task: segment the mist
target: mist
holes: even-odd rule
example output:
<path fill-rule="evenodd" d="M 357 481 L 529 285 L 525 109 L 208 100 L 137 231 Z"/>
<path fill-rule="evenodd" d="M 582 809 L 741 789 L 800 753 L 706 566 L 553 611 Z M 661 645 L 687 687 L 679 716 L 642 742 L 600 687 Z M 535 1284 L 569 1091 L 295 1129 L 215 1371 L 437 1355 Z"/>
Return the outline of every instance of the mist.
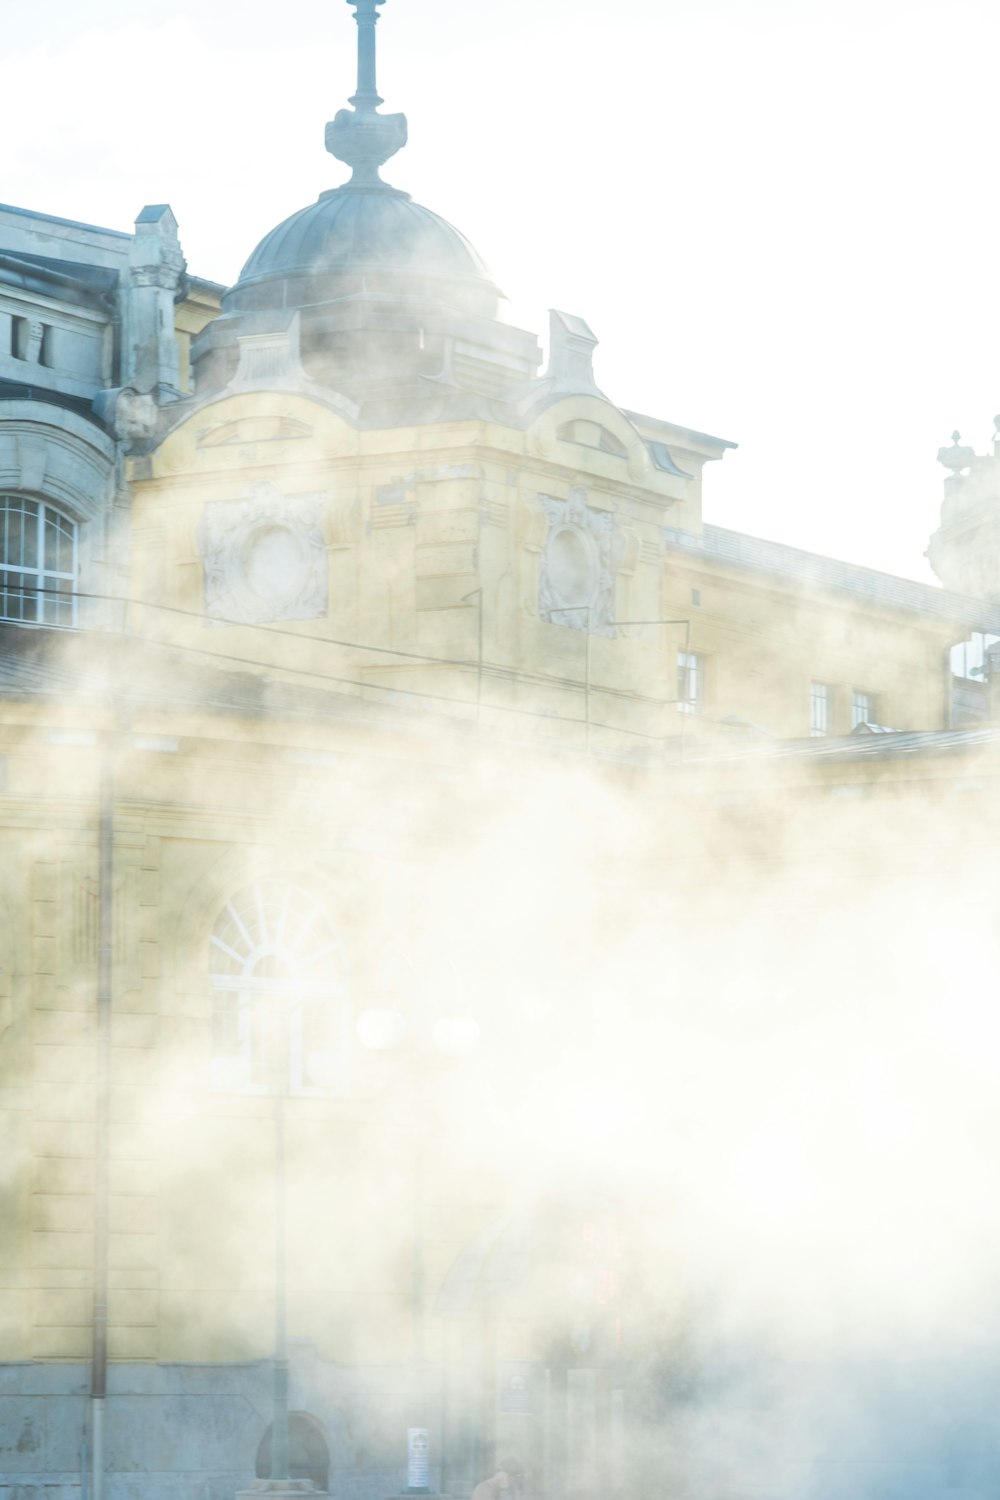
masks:
<path fill-rule="evenodd" d="M 336 942 L 308 989 L 347 1010 L 349 1070 L 329 1088 L 292 1087 L 287 1103 L 289 1337 L 328 1362 L 395 1367 L 392 1381 L 332 1458 L 333 1474 L 382 1452 L 387 1483 L 399 1469 L 399 1432 L 375 1414 L 407 1398 L 416 1340 L 433 1445 L 445 1407 L 451 1434 L 476 1417 L 458 1377 L 487 1307 L 507 1364 L 568 1357 L 571 1370 L 607 1360 L 617 1398 L 612 1452 L 597 1452 L 584 1385 L 568 1397 L 579 1444 L 557 1461 L 527 1418 L 501 1417 L 503 1461 L 519 1465 L 529 1495 L 563 1462 L 571 1494 L 605 1470 L 615 1493 L 653 1486 L 678 1495 L 980 1492 L 991 1461 L 985 1410 L 996 1375 L 998 1123 L 995 1084 L 998 1024 L 987 978 L 997 962 L 991 884 L 994 813 L 952 779 L 894 785 L 845 802 L 838 782 L 750 761 L 639 767 L 532 743 L 534 725 L 512 737 L 416 710 L 418 735 L 394 735 L 377 756 L 345 742 L 303 767 L 317 730 L 297 730 L 295 755 L 222 728 L 178 757 L 144 750 L 179 682 L 146 680 L 115 693 L 117 958 L 112 1065 L 112 1171 L 139 1176 L 112 1198 L 113 1223 L 156 1199 L 155 1225 L 119 1220 L 156 1258 L 160 1359 L 267 1360 L 273 1304 L 273 1097 L 268 1076 L 235 1084 L 207 1068 L 213 1001 L 205 958 L 223 901 L 264 882 L 321 905 Z M 87 825 L 101 749 L 50 747 L 40 763 L 37 737 L 27 725 L 8 737 L 8 793 L 27 793 L 37 778 Z M 17 849 L 8 835 L 2 895 L 10 910 L 28 863 L 86 879 L 92 855 L 53 832 Z M 89 1051 L 42 1048 L 56 1117 L 87 1117 Z M 218 852 L 175 826 L 161 841 L 155 875 L 130 830 L 155 826 L 157 805 L 242 830 Z M 358 1044 L 359 1016 L 399 1013 L 398 1045 L 383 1053 Z M 452 1057 L 433 1047 L 435 1022 L 467 1017 L 478 1044 Z M 157 931 L 145 933 L 127 892 L 136 878 L 157 884 Z M 25 1164 L 14 1150 L 5 1172 L 8 1202 L 21 1197 Z M 20 1067 L 15 953 L 15 1024 L 7 1039 L 8 1077 Z M 477 1271 L 462 1260 L 481 1236 L 499 1238 Z M 64 726 L 94 715 L 90 700 L 58 708 Z M 59 1009 L 88 1005 L 83 974 L 77 1000 L 60 990 Z M 135 987 L 133 963 L 156 970 Z M 141 954 L 154 935 L 161 958 Z"/>

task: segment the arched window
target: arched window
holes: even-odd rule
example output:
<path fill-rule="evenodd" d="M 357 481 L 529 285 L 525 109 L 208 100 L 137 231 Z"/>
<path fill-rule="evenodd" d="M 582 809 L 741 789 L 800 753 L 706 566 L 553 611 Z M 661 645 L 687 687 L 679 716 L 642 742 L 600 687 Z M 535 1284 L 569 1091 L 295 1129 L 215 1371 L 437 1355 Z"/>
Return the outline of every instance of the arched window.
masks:
<path fill-rule="evenodd" d="M 310 890 L 275 878 L 249 885 L 226 903 L 215 924 L 210 942 L 209 968 L 213 992 L 212 1067 L 217 1086 L 264 1092 L 329 1093 L 342 1091 L 346 1081 L 348 1034 L 346 969 L 342 947 L 332 921 Z"/>
<path fill-rule="evenodd" d="M 0 619 L 63 626 L 75 625 L 76 526 L 74 522 L 49 504 L 17 495 L 0 494 Z"/>

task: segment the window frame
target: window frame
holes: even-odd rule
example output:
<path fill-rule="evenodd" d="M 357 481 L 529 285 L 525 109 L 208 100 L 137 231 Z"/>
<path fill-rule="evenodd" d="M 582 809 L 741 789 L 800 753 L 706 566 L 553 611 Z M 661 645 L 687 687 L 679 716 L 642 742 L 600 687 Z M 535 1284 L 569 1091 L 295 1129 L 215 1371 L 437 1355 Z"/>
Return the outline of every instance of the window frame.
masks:
<path fill-rule="evenodd" d="M 211 989 L 210 1075 L 215 1091 L 274 1097 L 276 1090 L 287 1097 L 340 1097 L 346 1094 L 350 1044 L 346 960 L 342 943 L 332 920 L 315 894 L 303 883 L 264 877 L 238 890 L 219 908 L 209 939 L 209 978 Z M 331 1080 L 318 1083 L 309 1081 L 309 1061 L 325 1050 L 309 1051 L 308 1040 L 312 1009 L 324 1006 L 332 1044 L 324 1052 L 332 1058 Z M 280 1078 L 269 1068 L 257 1068 L 260 1046 L 275 1025 L 282 1026 Z M 265 886 L 280 890 L 281 914 L 274 941 L 267 930 L 263 893 Z M 287 941 L 284 928 L 297 900 L 306 917 Z M 325 970 L 322 978 L 311 978 L 305 971 L 332 954 L 336 976 Z M 220 1046 L 220 1018 L 231 1027 L 235 1011 L 234 1046 Z M 221 950 L 240 971 L 226 972 L 213 968 L 213 956 Z M 269 962 L 287 969 L 282 975 L 261 977 L 254 969 Z M 241 944 L 241 952 L 221 939 L 220 930 L 228 932 L 227 918 Z M 318 945 L 299 952 L 311 933 L 319 933 Z"/>
<path fill-rule="evenodd" d="M 834 726 L 836 697 L 834 685 L 814 679 L 810 681 L 809 694 L 809 736 L 814 738 L 819 737 L 829 737 L 833 731 Z M 822 726 L 816 721 L 821 716 L 815 711 L 822 704 Z"/>
<path fill-rule="evenodd" d="M 851 728 L 852 732 L 862 724 L 872 724 L 876 725 L 880 722 L 879 717 L 879 695 L 870 691 L 853 688 L 851 700 Z M 865 700 L 866 711 L 863 717 L 859 717 L 859 708 L 861 699 Z"/>
<path fill-rule="evenodd" d="M 697 715 L 703 712 L 705 699 L 706 659 L 703 654 L 678 648 L 676 655 L 676 710 L 681 713 Z"/>
<path fill-rule="evenodd" d="M 42 628 L 75 629 L 78 621 L 77 587 L 79 552 L 79 524 L 75 517 L 45 497 L 4 490 L 0 494 L 0 622 Z M 24 553 L 25 521 L 31 514 L 30 508 L 34 508 L 36 561 L 34 566 L 9 560 L 8 548 L 10 532 L 9 517 L 15 514 L 21 517 L 21 552 Z M 47 549 L 50 523 L 54 528 L 57 548 L 62 537 L 68 537 L 71 557 L 70 571 L 48 566 Z M 20 599 L 22 614 L 8 612 L 13 598 Z M 35 618 L 30 618 L 24 612 L 30 601 L 34 602 Z M 50 586 L 57 582 L 69 583 L 68 590 Z"/>

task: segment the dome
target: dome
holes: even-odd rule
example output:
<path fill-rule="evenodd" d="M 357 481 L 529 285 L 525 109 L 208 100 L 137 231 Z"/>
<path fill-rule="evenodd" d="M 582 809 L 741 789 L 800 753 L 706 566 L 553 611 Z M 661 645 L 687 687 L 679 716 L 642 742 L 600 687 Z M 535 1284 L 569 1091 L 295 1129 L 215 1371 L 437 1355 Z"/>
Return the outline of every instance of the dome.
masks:
<path fill-rule="evenodd" d="M 440 408 L 445 401 L 503 397 L 534 377 L 541 357 L 534 337 L 508 327 L 500 318 L 501 294 L 476 250 L 450 223 L 382 181 L 378 170 L 407 143 L 405 115 L 380 113 L 375 78 L 375 25 L 382 0 L 351 0 L 358 28 L 358 86 L 348 104 L 326 125 L 326 150 L 353 170 L 351 180 L 284 220 L 260 241 L 222 301 L 222 312 L 195 337 L 191 355 L 198 393 L 219 390 L 234 382 L 305 379 L 337 392 L 378 421 L 389 421 L 402 410 Z"/>
<path fill-rule="evenodd" d="M 422 295 L 468 310 L 494 315 L 499 294 L 486 265 L 462 234 L 441 217 L 411 200 L 408 194 L 388 187 L 350 184 L 321 194 L 317 202 L 297 212 L 273 229 L 253 251 L 227 301 L 242 307 L 274 305 L 275 282 L 283 282 L 282 306 L 302 306 L 335 297 L 361 294 Z"/>

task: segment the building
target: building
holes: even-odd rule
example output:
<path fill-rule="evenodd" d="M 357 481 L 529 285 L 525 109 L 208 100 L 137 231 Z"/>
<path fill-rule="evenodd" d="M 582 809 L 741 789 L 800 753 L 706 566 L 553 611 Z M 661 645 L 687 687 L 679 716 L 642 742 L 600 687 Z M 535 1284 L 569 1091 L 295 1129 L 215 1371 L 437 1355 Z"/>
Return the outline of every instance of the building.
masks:
<path fill-rule="evenodd" d="M 963 809 L 949 826 L 954 847 L 989 849 L 996 750 L 983 669 L 1000 624 L 992 587 L 958 556 L 981 558 L 993 468 L 962 451 L 933 557 L 951 593 L 713 526 L 702 515 L 703 471 L 733 444 L 615 406 L 594 381 L 594 336 L 581 316 L 553 311 L 546 368 L 536 336 L 504 324 L 491 272 L 458 231 L 379 176 L 406 139 L 404 117 L 379 113 L 374 68 L 375 0 L 359 0 L 359 88 L 326 130 L 329 150 L 353 175 L 267 235 L 228 290 L 187 274 L 169 207 L 144 208 L 131 235 L 0 209 L 0 837 L 0 1004 L 7 1152 L 0 1244 L 4 1495 L 228 1496 L 270 1470 L 275 1376 L 291 1379 L 290 1476 L 363 1500 L 421 1484 L 421 1452 L 405 1436 L 429 1428 L 431 1487 L 459 1495 L 510 1458 L 550 1500 L 624 1491 L 667 1474 L 681 1493 L 749 1494 L 747 1475 L 716 1470 L 668 1400 L 698 1339 L 679 1294 L 627 1295 L 670 1251 L 659 1176 L 625 1193 L 595 1140 L 581 1155 L 560 1138 L 590 1060 L 616 1056 L 616 1024 L 596 1006 L 601 911 L 622 922 L 623 896 L 682 904 L 701 940 L 722 899 L 749 906 L 762 870 L 788 867 L 755 915 L 772 937 L 816 903 L 815 887 L 791 888 L 819 845 L 836 880 L 861 879 L 874 816 L 900 834 L 923 816 L 931 784 Z M 992 1451 L 956 1469 L 931 1423 L 910 1490 L 978 1494 L 996 1480 Z M 830 1492 L 823 1465 L 783 1480 L 789 1491 Z M 669 1421 L 677 1426 L 668 1457 L 636 1437 Z M 615 977 L 645 1025 L 659 1001 Z M 286 1288 L 288 1351 L 274 1327 Z M 477 1055 L 440 1073 L 480 1032 Z"/>

